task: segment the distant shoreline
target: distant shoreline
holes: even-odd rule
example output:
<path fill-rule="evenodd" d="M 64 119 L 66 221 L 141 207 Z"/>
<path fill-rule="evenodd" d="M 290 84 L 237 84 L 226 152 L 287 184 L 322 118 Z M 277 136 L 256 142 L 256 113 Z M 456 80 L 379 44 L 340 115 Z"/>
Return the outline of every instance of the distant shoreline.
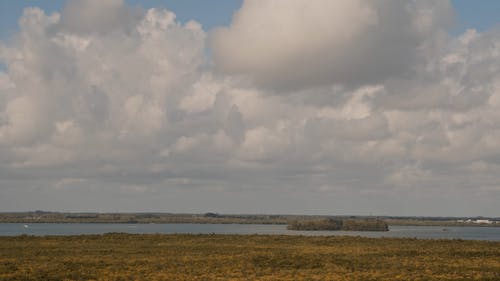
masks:
<path fill-rule="evenodd" d="M 500 218 L 468 217 L 455 218 L 451 217 L 406 217 L 384 216 L 330 216 L 308 215 L 238 214 L 221 214 L 215 213 L 193 214 L 157 213 L 92 213 L 88 212 L 77 213 L 55 212 L 34 211 L 32 212 L 8 212 L 0 213 L 0 223 L 111 223 L 144 224 L 155 223 L 159 224 L 178 223 L 207 224 L 271 224 L 286 225 L 293 221 L 315 220 L 322 219 L 358 220 L 375 219 L 383 221 L 390 226 L 394 225 L 409 226 L 475 226 L 500 227 Z"/>

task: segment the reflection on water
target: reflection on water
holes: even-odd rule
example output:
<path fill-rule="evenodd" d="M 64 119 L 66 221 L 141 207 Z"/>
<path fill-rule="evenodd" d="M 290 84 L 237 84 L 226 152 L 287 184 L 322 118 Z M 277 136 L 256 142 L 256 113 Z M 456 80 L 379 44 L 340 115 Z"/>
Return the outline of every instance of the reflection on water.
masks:
<path fill-rule="evenodd" d="M 142 233 L 161 233 L 168 234 L 177 233 L 208 234 L 212 233 L 219 234 L 275 234 L 298 235 L 339 235 L 373 237 L 403 237 L 437 239 L 456 239 L 489 240 L 500 241 L 500 227 L 450 227 L 428 226 L 391 226 L 389 232 L 369 232 L 347 231 L 295 231 L 287 230 L 285 225 L 234 224 L 110 224 L 106 223 L 100 224 L 93 223 L 77 224 L 51 224 L 47 223 L 33 224 L 9 223 L 0 223 L 0 236 L 6 236 L 26 234 L 31 235 L 67 235 L 90 234 L 99 234 L 111 232 Z"/>

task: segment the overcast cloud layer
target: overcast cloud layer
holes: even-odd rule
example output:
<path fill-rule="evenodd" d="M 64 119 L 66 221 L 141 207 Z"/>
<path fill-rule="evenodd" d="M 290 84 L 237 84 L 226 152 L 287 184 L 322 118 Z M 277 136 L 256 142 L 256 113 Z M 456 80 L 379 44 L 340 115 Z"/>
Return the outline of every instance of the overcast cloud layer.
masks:
<path fill-rule="evenodd" d="M 470 29 L 454 39 L 446 32 L 453 20 L 453 9 L 447 1 L 315 1 L 283 0 L 267 1 L 247 0 L 233 18 L 232 24 L 207 33 L 198 22 L 178 23 L 171 11 L 159 9 L 143 10 L 125 5 L 121 0 L 91 1 L 73 0 L 59 13 L 48 15 L 38 8 L 27 8 L 20 20 L 20 31 L 9 41 L 0 42 L 0 62 L 7 66 L 0 73 L 0 210 L 57 210 L 284 213 L 431 215 L 499 215 L 500 209 L 500 30 L 491 30 L 480 33 Z"/>

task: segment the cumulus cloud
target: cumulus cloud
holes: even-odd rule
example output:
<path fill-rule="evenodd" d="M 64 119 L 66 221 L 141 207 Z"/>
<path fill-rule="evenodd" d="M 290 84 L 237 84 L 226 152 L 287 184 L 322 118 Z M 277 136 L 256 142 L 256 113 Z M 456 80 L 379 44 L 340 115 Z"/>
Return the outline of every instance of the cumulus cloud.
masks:
<path fill-rule="evenodd" d="M 245 1 L 230 25 L 208 33 L 195 20 L 182 24 L 176 21 L 174 13 L 166 9 L 143 10 L 127 6 L 123 1 L 108 1 L 69 1 L 61 13 L 49 15 L 37 8 L 27 8 L 20 20 L 20 31 L 8 42 L 0 42 L 0 60 L 6 67 L 0 74 L 0 204 L 8 209 L 63 208 L 67 209 L 198 211 L 215 210 L 225 212 L 289 212 L 425 214 L 466 214 L 459 207 L 469 200 L 472 205 L 465 211 L 483 215 L 498 213 L 498 168 L 500 164 L 500 33 L 496 30 L 481 32 L 470 30 L 453 39 L 444 33 L 452 11 L 448 1 Z M 451 193 L 455 198 L 453 203 L 442 204 Z"/>
<path fill-rule="evenodd" d="M 99 155 L 105 159 L 114 157 L 109 155 L 134 155 L 136 151 L 128 150 L 128 146 L 143 146 L 145 142 L 151 145 L 160 139 L 165 139 L 167 146 L 171 139 L 167 132 L 170 115 L 175 115 L 178 101 L 191 90 L 191 83 L 200 79 L 202 74 L 199 69 L 204 63 L 204 48 L 205 33 L 195 21 L 182 25 L 175 21 L 175 15 L 169 11 L 152 9 L 144 13 L 132 30 L 116 30 L 109 34 L 80 32 L 72 23 L 67 23 L 64 18 L 76 20 L 73 16 L 75 6 L 84 13 L 97 13 L 96 17 L 104 17 L 103 13 L 109 10 L 118 13 L 123 9 L 130 9 L 118 1 L 70 1 L 62 13 L 49 16 L 37 8 L 27 8 L 21 20 L 21 29 L 11 45 L 2 45 L 2 58 L 7 66 L 7 72 L 2 75 L 2 97 L 5 101 L 2 111 L 2 122 L 0 128 L 0 144 L 11 147 L 21 146 L 24 151 L 35 150 L 36 145 L 64 146 L 71 150 L 74 158 L 68 157 L 67 161 L 76 163 L 82 158 L 96 158 L 102 151 L 91 157 L 92 151 L 109 148 L 108 155 Z M 97 20 L 84 23 L 78 23 L 102 32 L 101 21 Z M 124 24 L 115 23 L 118 27 Z M 175 135 L 171 141 L 175 143 Z"/>
<path fill-rule="evenodd" d="M 259 84 L 280 90 L 291 90 L 326 84 L 361 85 L 382 82 L 389 77 L 409 75 L 419 66 L 419 61 L 434 47 L 434 38 L 441 35 L 451 17 L 451 4 L 445 1 L 434 2 L 424 1 L 407 2 L 399 1 L 366 1 L 362 0 L 324 1 L 277 0 L 269 1 L 247 0 L 234 16 L 231 26 L 218 29 L 213 33 L 212 44 L 215 62 L 224 72 L 247 75 Z"/>
<path fill-rule="evenodd" d="M 62 17 L 60 25 L 58 27 L 69 32 L 80 33 L 102 33 L 111 32 L 115 30 L 127 31 L 131 31 L 140 20 L 142 16 L 142 11 L 138 8 L 132 8 L 125 5 L 123 0 L 69 0 L 66 4 L 62 12 Z"/>

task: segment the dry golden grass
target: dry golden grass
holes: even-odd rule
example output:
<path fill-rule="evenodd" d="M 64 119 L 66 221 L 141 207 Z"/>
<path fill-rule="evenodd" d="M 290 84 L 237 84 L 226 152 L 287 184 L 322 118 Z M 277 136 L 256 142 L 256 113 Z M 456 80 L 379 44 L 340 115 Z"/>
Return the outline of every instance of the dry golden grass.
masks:
<path fill-rule="evenodd" d="M 24 236 L 12 237 L 0 237 L 0 280 L 493 280 L 500 280 L 500 242 L 449 240 L 431 240 L 345 237 L 317 237 L 262 235 L 151 235 L 107 234 L 103 235 L 37 237 Z"/>

